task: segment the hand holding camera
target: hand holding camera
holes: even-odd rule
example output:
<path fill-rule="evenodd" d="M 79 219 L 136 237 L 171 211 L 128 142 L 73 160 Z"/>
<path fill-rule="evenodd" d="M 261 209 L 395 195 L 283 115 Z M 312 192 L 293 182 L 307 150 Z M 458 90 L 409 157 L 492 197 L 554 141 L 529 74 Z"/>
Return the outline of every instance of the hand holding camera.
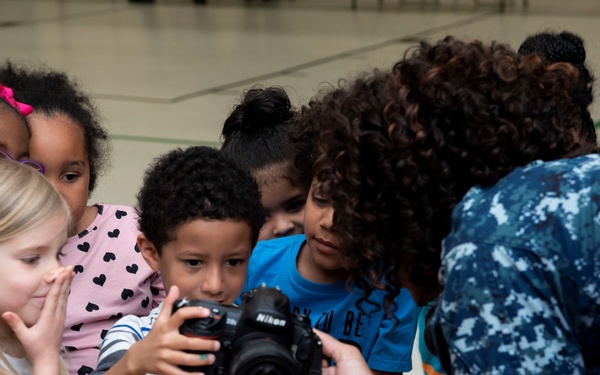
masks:
<path fill-rule="evenodd" d="M 110 371 L 119 374 L 128 374 L 132 373 L 139 374 L 151 373 L 160 374 L 176 374 L 181 373 L 180 365 L 197 366 L 207 365 L 214 362 L 214 354 L 221 347 L 218 341 L 193 337 L 185 337 L 180 334 L 179 328 L 185 321 L 206 318 L 211 313 L 206 309 L 182 309 L 172 315 L 173 304 L 179 297 L 179 289 L 173 285 L 164 301 L 162 309 L 153 325 L 152 329 L 144 339 L 136 343 L 128 350 L 123 358 Z M 202 358 L 191 352 L 201 352 L 208 354 Z"/>
<path fill-rule="evenodd" d="M 219 341 L 221 349 L 215 353 L 215 363 L 207 366 L 180 366 L 186 371 L 201 371 L 208 375 L 257 375 L 261 374 L 278 375 L 304 375 L 321 374 L 322 345 L 320 339 L 313 332 L 310 320 L 302 314 L 290 313 L 289 299 L 277 289 L 262 286 L 247 292 L 243 297 L 241 307 L 222 305 L 211 301 L 197 300 L 189 301 L 184 299 L 175 302 L 173 311 L 189 306 L 200 306 L 210 309 L 210 317 L 188 319 L 179 327 L 179 331 L 185 336 Z M 198 351 L 197 354 L 204 354 L 207 352 Z"/>

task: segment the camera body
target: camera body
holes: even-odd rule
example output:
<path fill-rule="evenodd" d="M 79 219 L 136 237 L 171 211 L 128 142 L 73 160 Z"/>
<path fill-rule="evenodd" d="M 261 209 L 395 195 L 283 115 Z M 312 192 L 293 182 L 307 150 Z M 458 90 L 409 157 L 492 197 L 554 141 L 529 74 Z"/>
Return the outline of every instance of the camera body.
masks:
<path fill-rule="evenodd" d="M 217 340 L 221 343 L 221 350 L 215 353 L 216 359 L 215 363 L 209 366 L 195 367 L 180 366 L 185 372 L 201 371 L 208 375 L 256 375 L 260 374 L 305 375 L 321 374 L 322 344 L 312 330 L 310 319 L 302 314 L 290 313 L 288 297 L 278 289 L 261 286 L 245 293 L 240 307 L 224 305 L 212 301 L 200 300 L 180 300 L 175 303 L 173 312 L 180 308 L 190 306 L 202 306 L 211 310 L 210 316 L 202 319 L 191 319 L 184 322 L 179 331 L 186 336 Z"/>

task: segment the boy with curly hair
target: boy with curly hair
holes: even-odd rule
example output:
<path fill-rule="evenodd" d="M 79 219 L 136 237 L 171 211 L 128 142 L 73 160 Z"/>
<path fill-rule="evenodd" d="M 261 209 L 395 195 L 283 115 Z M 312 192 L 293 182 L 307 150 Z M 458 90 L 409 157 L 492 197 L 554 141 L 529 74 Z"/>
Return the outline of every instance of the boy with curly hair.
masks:
<path fill-rule="evenodd" d="M 320 127 L 306 125 L 301 114 L 290 123 L 288 146 L 294 161 L 294 178 L 301 190 L 308 191 L 304 210 L 303 233 L 259 242 L 252 254 L 244 292 L 265 283 L 269 286 L 279 286 L 289 299 L 292 310 L 308 316 L 314 328 L 327 332 L 336 338 L 359 349 L 362 356 L 367 362 L 372 374 L 396 374 L 412 370 L 411 357 L 419 310 L 407 290 L 401 290 L 389 305 L 391 313 L 386 314 L 383 290 L 374 291 L 368 300 L 363 299 L 358 287 L 369 282 L 363 279 L 348 284 L 349 273 L 341 258 L 341 245 L 337 231 L 333 224 L 334 210 L 330 194 L 326 194 L 317 186 L 318 180 L 313 174 L 313 165 L 318 155 L 317 143 Z M 372 92 L 366 89 L 364 94 L 372 100 L 377 100 L 368 95 Z"/>
<path fill-rule="evenodd" d="M 152 269 L 160 271 L 166 289 L 171 289 L 164 302 L 145 317 L 127 316 L 118 321 L 103 340 L 97 369 L 93 374 L 121 374 L 171 373 L 181 371 L 177 366 L 205 366 L 214 363 L 214 354 L 193 354 L 188 351 L 213 352 L 219 350 L 219 341 L 187 337 L 180 334 L 178 329 L 185 320 L 209 316 L 209 309 L 192 307 L 182 308 L 172 315 L 173 303 L 180 297 L 209 300 L 229 305 L 240 295 L 246 276 L 248 261 L 265 218 L 257 185 L 248 173 L 237 166 L 222 153 L 211 148 L 195 146 L 184 150 L 177 149 L 161 157 L 146 173 L 142 189 L 138 195 L 139 226 L 142 233 L 136 242 L 143 256 Z"/>

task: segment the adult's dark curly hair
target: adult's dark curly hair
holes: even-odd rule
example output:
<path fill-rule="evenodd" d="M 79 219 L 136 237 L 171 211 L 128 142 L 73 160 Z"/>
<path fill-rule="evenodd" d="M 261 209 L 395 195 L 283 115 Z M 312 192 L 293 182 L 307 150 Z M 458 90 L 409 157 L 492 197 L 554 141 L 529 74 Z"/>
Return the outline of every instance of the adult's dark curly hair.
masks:
<path fill-rule="evenodd" d="M 221 134 L 222 144 L 221 150 L 226 153 L 238 164 L 254 173 L 258 171 L 267 171 L 272 170 L 273 173 L 283 173 L 290 181 L 293 186 L 303 187 L 303 183 L 298 179 L 297 172 L 294 166 L 294 153 L 288 142 L 289 123 L 295 113 L 287 93 L 283 88 L 276 86 L 264 88 L 257 86 L 244 92 L 240 103 L 236 105 L 231 113 L 225 121 Z"/>
<path fill-rule="evenodd" d="M 256 244 L 260 229 L 264 223 L 266 215 L 260 201 L 260 194 L 256 183 L 247 171 L 240 167 L 223 153 L 208 147 L 195 146 L 185 149 L 176 149 L 158 158 L 145 174 L 143 185 L 137 196 L 138 202 L 136 210 L 139 215 L 138 221 L 140 229 L 161 255 L 164 244 L 174 240 L 175 231 L 182 225 L 198 219 L 209 220 L 232 220 L 247 223 L 251 230 L 252 246 Z"/>
<path fill-rule="evenodd" d="M 450 231 L 451 211 L 473 185 L 490 186 L 516 168 L 537 159 L 550 160 L 589 153 L 596 146 L 579 138 L 581 123 L 579 107 L 570 94 L 574 89 L 581 89 L 576 69 L 572 65 L 561 63 L 549 65 L 536 55 L 521 57 L 504 45 L 495 43 L 464 42 L 449 37 L 433 45 L 423 42 L 412 50 L 388 72 L 377 71 L 334 90 L 301 111 L 305 125 L 321 128 L 320 146 L 321 154 L 314 167 L 323 193 L 329 196 L 335 209 L 334 226 L 341 239 L 340 251 L 353 281 L 368 294 L 376 287 L 387 289 L 386 305 L 389 306 L 399 287 L 409 283 L 418 303 L 427 303 L 440 292 L 437 275 L 440 264 L 441 241 Z"/>
<path fill-rule="evenodd" d="M 71 119 L 80 126 L 84 136 L 85 148 L 89 161 L 90 173 L 89 192 L 92 193 L 96 186 L 98 179 L 109 165 L 110 141 L 108 134 L 102 125 L 102 120 L 98 110 L 93 103 L 89 95 L 83 91 L 79 84 L 74 78 L 70 78 L 66 73 L 43 66 L 31 66 L 24 64 L 17 64 L 7 60 L 4 64 L 0 65 L 0 82 L 10 87 L 14 90 L 15 99 L 33 106 L 35 114 L 42 114 L 49 117 L 64 115 Z"/>
<path fill-rule="evenodd" d="M 583 120 L 582 136 L 593 142 L 597 142 L 597 137 L 594 122 L 589 111 L 589 107 L 593 101 L 593 91 L 594 77 L 588 68 L 585 63 L 586 57 L 586 52 L 582 38 L 579 36 L 570 32 L 564 31 L 560 33 L 546 32 L 530 35 L 521 45 L 518 50 L 519 55 L 538 54 L 549 63 L 564 62 L 572 64 L 579 70 L 579 77 L 584 84 L 581 91 L 575 91 L 571 94 L 579 104 L 581 109 L 581 116 Z"/>

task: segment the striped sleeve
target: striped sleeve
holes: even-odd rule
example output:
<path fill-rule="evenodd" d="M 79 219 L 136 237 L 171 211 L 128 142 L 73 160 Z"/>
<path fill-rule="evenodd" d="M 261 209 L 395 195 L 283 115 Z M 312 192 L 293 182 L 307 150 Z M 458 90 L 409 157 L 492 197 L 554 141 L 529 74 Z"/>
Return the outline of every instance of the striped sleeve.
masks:
<path fill-rule="evenodd" d="M 105 373 L 123 357 L 129 348 L 137 342 L 142 340 L 149 332 L 156 317 L 160 309 L 160 306 L 153 310 L 149 316 L 141 318 L 133 315 L 126 316 L 119 320 L 107 334 L 101 344 L 101 348 L 98 360 L 98 364 L 92 375 L 100 375 Z"/>

